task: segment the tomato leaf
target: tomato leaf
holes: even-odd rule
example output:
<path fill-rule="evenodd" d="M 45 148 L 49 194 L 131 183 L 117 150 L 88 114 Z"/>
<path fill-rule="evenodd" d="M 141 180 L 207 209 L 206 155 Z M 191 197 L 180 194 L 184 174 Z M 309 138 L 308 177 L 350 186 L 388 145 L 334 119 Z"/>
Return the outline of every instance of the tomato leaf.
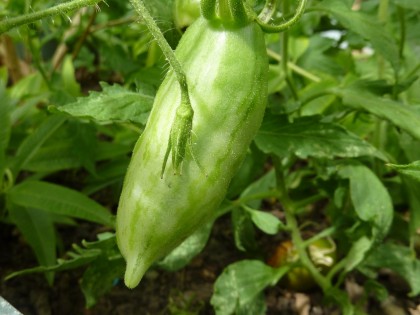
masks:
<path fill-rule="evenodd" d="M 203 250 L 210 236 L 211 231 L 213 222 L 211 222 L 202 227 L 201 227 L 164 258 L 156 264 L 166 270 L 171 271 L 175 271 L 184 267 L 198 254 Z"/>
<path fill-rule="evenodd" d="M 363 264 L 363 267 L 378 268 L 389 268 L 405 279 L 410 286 L 412 295 L 418 295 L 420 292 L 420 277 L 418 276 L 420 273 L 420 260 L 416 259 L 411 250 L 407 247 L 389 243 L 385 243 L 378 247 L 371 253 Z"/>
<path fill-rule="evenodd" d="M 337 94 L 341 96 L 345 105 L 353 108 L 367 111 L 377 116 L 388 120 L 395 125 L 408 133 L 415 138 L 420 140 L 420 112 L 414 107 L 376 96 L 372 94 L 359 89 L 351 88 L 336 90 Z"/>
<path fill-rule="evenodd" d="M 31 181 L 27 180 L 13 187 L 8 193 L 8 198 L 11 203 L 24 207 L 30 207 L 43 210 L 49 212 L 86 220 L 110 226 L 114 226 L 113 217 L 108 210 L 96 202 L 84 195 L 74 190 L 50 183 L 39 181 Z"/>
<path fill-rule="evenodd" d="M 11 168 L 14 174 L 17 174 L 32 158 L 38 151 L 44 142 L 51 137 L 58 128 L 65 122 L 66 118 L 62 115 L 52 115 L 43 121 L 41 125 L 21 143 L 18 149 L 15 157 L 12 163 Z"/>
<path fill-rule="evenodd" d="M 415 180 L 420 181 L 420 160 L 404 165 L 390 164 L 386 164 L 391 168 L 396 170 L 400 173 L 406 175 L 411 178 Z"/>
<path fill-rule="evenodd" d="M 393 206 L 391 198 L 388 192 L 383 184 L 371 170 L 362 164 L 350 164 L 346 165 L 342 165 L 338 172 L 341 177 L 350 179 L 350 189 L 351 199 L 358 217 L 362 220 L 371 223 L 375 240 L 380 241 L 387 233 L 391 225 L 393 218 Z"/>
<path fill-rule="evenodd" d="M 116 284 L 116 280 L 122 276 L 125 266 L 125 262 L 121 257 L 118 259 L 110 259 L 102 254 L 100 257 L 96 259 L 94 264 L 90 264 L 83 275 L 80 285 L 85 298 L 85 303 L 87 308 L 94 306 L 99 298 L 104 295 Z"/>
<path fill-rule="evenodd" d="M 233 314 L 239 310 L 251 305 L 255 301 L 257 301 L 259 295 L 266 287 L 274 284 L 288 271 L 289 267 L 284 267 L 277 269 L 272 268 L 257 260 L 244 260 L 228 266 L 218 278 L 215 283 L 214 292 L 211 301 L 217 315 Z"/>
<path fill-rule="evenodd" d="M 3 82 L 0 81 L 0 99 L 2 100 L 0 103 L 0 192 L 2 188 L 3 175 L 6 165 L 6 151 L 9 142 L 11 130 L 11 120 L 10 116 L 12 105 L 11 100 L 7 97 L 5 89 Z"/>
<path fill-rule="evenodd" d="M 392 0 L 393 3 L 407 9 L 411 9 L 415 10 L 420 11 L 420 2 L 417 0 Z"/>
<path fill-rule="evenodd" d="M 349 157 L 374 156 L 386 161 L 386 157 L 367 142 L 349 132 L 344 128 L 336 124 L 320 122 L 317 117 L 305 117 L 297 119 L 292 123 L 288 122 L 284 117 L 270 115 L 266 115 L 262 125 L 255 139 L 257 146 L 266 153 L 273 153 L 281 157 L 285 157 L 292 153 L 301 158 L 313 157 L 320 158 Z"/>
<path fill-rule="evenodd" d="M 89 96 L 80 98 L 76 102 L 53 108 L 59 111 L 63 112 L 75 117 L 83 118 L 87 118 L 100 123 L 121 122 L 130 122 L 145 125 L 147 121 L 148 116 L 153 104 L 154 97 L 148 94 L 131 91 L 121 86 L 117 85 L 111 86 L 105 83 L 101 83 L 103 90 L 102 92 L 91 92 Z"/>
<path fill-rule="evenodd" d="M 40 265 L 47 267 L 55 264 L 56 258 L 56 239 L 54 226 L 53 222 L 48 213 L 41 210 L 22 207 L 14 205 L 9 208 L 11 217 L 14 222 L 34 252 Z M 54 276 L 53 272 L 46 272 L 46 277 L 49 283 L 52 284 Z"/>
<path fill-rule="evenodd" d="M 273 214 L 257 210 L 252 209 L 248 207 L 245 207 L 246 211 L 250 214 L 251 219 L 253 222 L 259 229 L 268 234 L 273 235 L 277 234 L 280 231 L 285 229 L 285 225 L 276 217 Z"/>
<path fill-rule="evenodd" d="M 317 5 L 321 8 L 326 11 L 331 13 L 344 27 L 360 35 L 366 39 L 369 40 L 373 47 L 381 54 L 397 69 L 399 62 L 399 55 L 396 42 L 384 25 L 380 23 L 376 16 L 372 16 L 362 12 L 355 11 L 341 1 L 331 0 L 326 0 Z"/>

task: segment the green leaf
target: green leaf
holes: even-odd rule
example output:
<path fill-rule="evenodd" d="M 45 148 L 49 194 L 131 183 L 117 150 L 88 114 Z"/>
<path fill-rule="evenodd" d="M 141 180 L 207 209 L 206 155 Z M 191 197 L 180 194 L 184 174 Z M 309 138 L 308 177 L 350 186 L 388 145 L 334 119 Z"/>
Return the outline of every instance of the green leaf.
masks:
<path fill-rule="evenodd" d="M 372 229 L 377 241 L 381 241 L 387 233 L 391 225 L 393 218 L 393 206 L 391 198 L 388 192 L 383 184 L 371 170 L 362 164 L 346 165 L 342 165 L 339 169 L 339 176 L 350 179 L 350 189 L 351 199 L 358 217 L 362 220 L 368 222 L 372 225 Z"/>
<path fill-rule="evenodd" d="M 249 251 L 250 252 L 257 250 L 257 243 L 255 237 L 255 231 L 250 216 L 246 211 L 241 208 L 234 208 L 231 213 L 231 217 L 233 228 L 233 233 L 236 247 L 240 250 L 245 252 Z"/>
<path fill-rule="evenodd" d="M 21 143 L 14 158 L 12 163 L 11 168 L 14 174 L 17 174 L 32 158 L 38 151 L 42 145 L 48 138 L 52 136 L 57 129 L 65 122 L 66 118 L 62 115 L 52 115 L 43 121 L 41 125 Z"/>
<path fill-rule="evenodd" d="M 91 176 L 87 178 L 86 185 L 83 190 L 86 195 L 90 195 L 93 193 L 113 184 L 122 183 L 127 170 L 128 165 L 130 160 L 126 157 L 122 158 L 113 160 L 108 163 L 101 164 L 97 170 L 98 176 Z M 118 196 L 115 197 L 118 198 Z"/>
<path fill-rule="evenodd" d="M 229 265 L 218 278 L 215 283 L 213 297 L 212 295 L 211 302 L 217 315 L 225 315 L 237 313 L 237 311 L 254 302 L 266 287 L 274 284 L 288 271 L 288 267 L 284 267 L 277 269 L 272 268 L 257 260 L 244 260 L 239 262 Z"/>
<path fill-rule="evenodd" d="M 373 243 L 374 244 L 372 240 L 367 237 L 364 236 L 355 241 L 352 245 L 347 255 L 344 259 L 345 264 L 344 265 L 344 269 L 346 273 L 351 271 L 355 268 L 362 262 L 363 262 L 366 256 L 372 247 Z"/>
<path fill-rule="evenodd" d="M 45 266 L 51 266 L 55 264 L 56 260 L 56 239 L 54 225 L 48 213 L 37 209 L 21 207 L 13 205 L 9 209 L 11 218 L 33 250 L 40 265 Z M 53 273 L 49 272 L 45 274 L 49 283 L 52 284 L 54 275 Z"/>
<path fill-rule="evenodd" d="M 318 6 L 324 10 L 331 13 L 344 27 L 360 35 L 369 41 L 377 52 L 381 54 L 397 69 L 399 62 L 399 56 L 398 47 L 394 39 L 387 30 L 385 26 L 379 22 L 376 16 L 368 15 L 362 12 L 352 10 L 351 8 L 340 1 L 332 0 L 325 0 L 318 5 Z"/>
<path fill-rule="evenodd" d="M 247 205 L 254 208 L 259 208 L 264 197 L 260 197 L 265 193 L 272 191 L 276 186 L 276 182 L 275 173 L 273 169 L 252 183 L 247 187 L 243 191 L 240 196 L 240 199 L 246 200 L 254 196 L 259 198 L 251 199 L 249 201 L 243 202 Z"/>
<path fill-rule="evenodd" d="M 8 198 L 11 203 L 25 207 L 31 207 L 43 210 L 49 212 L 86 220 L 110 226 L 114 226 L 113 217 L 107 209 L 91 199 L 77 191 L 54 184 L 40 181 L 31 181 L 27 180 L 15 186 L 8 191 Z"/>
<path fill-rule="evenodd" d="M 79 154 L 74 150 L 74 146 L 77 145 L 75 139 L 57 139 L 57 140 L 42 147 L 38 151 L 34 156 L 22 169 L 35 172 L 54 172 L 67 169 L 82 167 L 83 164 Z M 128 154 L 133 149 L 128 146 L 120 144 L 100 141 L 97 141 L 94 146 L 89 149 L 95 161 L 101 161 L 114 158 Z M 98 169 L 98 175 L 94 178 L 104 177 L 104 174 Z M 127 165 L 125 165 L 124 174 L 127 168 Z"/>
<path fill-rule="evenodd" d="M 416 237 L 417 232 L 420 227 L 420 182 L 414 180 L 409 177 L 403 176 L 403 183 L 407 193 L 409 208 L 410 215 L 409 224 L 409 233 L 410 237 Z"/>
<path fill-rule="evenodd" d="M 4 172 L 6 167 L 6 150 L 8 146 L 9 141 L 11 132 L 11 120 L 10 116 L 12 105 L 11 100 L 7 97 L 5 88 L 2 81 L 0 81 L 0 141 L 0 193 L 2 188 Z"/>
<path fill-rule="evenodd" d="M 239 305 L 238 309 L 236 310 L 236 314 L 239 315 L 265 315 L 266 313 L 266 305 L 265 296 L 263 292 L 260 292 L 254 299 L 243 305 Z"/>
<path fill-rule="evenodd" d="M 75 117 L 83 118 L 87 118 L 100 123 L 121 122 L 130 122 L 145 125 L 150 111 L 153 105 L 154 97 L 150 95 L 131 91 L 121 86 L 117 85 L 110 86 L 105 83 L 100 83 L 104 91 L 98 92 L 91 92 L 88 97 L 79 98 L 76 102 L 57 107 L 58 111 L 67 113 Z"/>
<path fill-rule="evenodd" d="M 4 280 L 8 280 L 14 277 L 35 273 L 50 271 L 64 271 L 78 268 L 93 261 L 101 255 L 105 255 L 108 257 L 119 258 L 114 254 L 117 252 L 115 238 L 114 234 L 109 235 L 110 233 L 97 234 L 99 240 L 94 242 L 87 242 L 81 241 L 85 249 L 73 243 L 73 250 L 66 253 L 66 259 L 58 259 L 55 265 L 51 266 L 40 266 L 26 269 L 9 274 Z M 121 259 L 123 258 L 119 255 Z"/>
<path fill-rule="evenodd" d="M 257 210 L 252 209 L 248 207 L 245 207 L 246 211 L 250 214 L 251 219 L 253 222 L 259 229 L 268 234 L 273 235 L 277 234 L 280 231 L 285 229 L 285 225 L 276 217 L 273 214 Z"/>
<path fill-rule="evenodd" d="M 331 286 L 325 293 L 328 298 L 333 300 L 340 306 L 342 313 L 342 315 L 360 315 L 365 313 L 356 313 L 357 311 L 356 307 L 351 301 L 347 292 L 344 292 L 336 287 Z"/>
<path fill-rule="evenodd" d="M 94 306 L 99 298 L 109 291 L 115 284 L 115 280 L 119 278 L 123 275 L 125 267 L 125 263 L 121 256 L 119 259 L 109 259 L 105 256 L 101 256 L 92 263 L 87 269 L 83 275 L 81 282 L 81 288 L 85 298 L 85 303 L 87 308 Z"/>
<path fill-rule="evenodd" d="M 310 156 L 317 158 L 351 157 L 370 156 L 374 156 L 386 160 L 385 156 L 368 143 L 340 126 L 335 124 L 320 122 L 318 118 L 314 117 L 305 117 L 297 119 L 292 123 L 281 117 L 270 115 L 266 115 L 262 125 L 255 139 L 257 146 L 266 153 L 273 153 L 281 157 L 284 157 L 293 154 L 304 159 Z"/>
<path fill-rule="evenodd" d="M 67 55 L 63 61 L 62 65 L 61 74 L 61 88 L 70 95 L 75 97 L 80 95 L 80 86 L 77 81 L 75 77 L 75 71 L 73 63 L 73 59 L 71 55 Z"/>
<path fill-rule="evenodd" d="M 409 164 L 403 165 L 391 164 L 387 164 L 387 166 L 391 167 L 391 168 L 396 170 L 400 173 L 405 175 L 415 180 L 420 181 L 420 161 L 416 161 Z"/>
<path fill-rule="evenodd" d="M 176 248 L 163 259 L 157 263 L 158 266 L 166 270 L 171 271 L 175 271 L 180 269 L 188 265 L 191 260 L 204 249 L 205 245 L 206 245 L 210 235 L 213 223 L 214 222 L 210 222 L 205 225 L 197 230 Z"/>
<path fill-rule="evenodd" d="M 417 0 L 392 0 L 393 3 L 407 9 L 420 10 L 420 2 Z"/>
<path fill-rule="evenodd" d="M 336 93 L 342 97 L 344 105 L 357 109 L 361 109 L 371 113 L 377 116 L 388 120 L 398 127 L 406 131 L 415 138 L 420 140 L 420 113 L 414 107 L 402 104 L 394 101 L 379 97 L 359 89 L 346 88 L 348 89 L 344 89 L 336 90 Z"/>
<path fill-rule="evenodd" d="M 420 260 L 416 259 L 412 251 L 407 247 L 389 243 L 385 243 L 374 250 L 367 258 L 363 265 L 364 267 L 377 268 L 384 268 L 391 269 L 405 279 L 410 286 L 412 295 L 418 295 L 420 292 Z"/>

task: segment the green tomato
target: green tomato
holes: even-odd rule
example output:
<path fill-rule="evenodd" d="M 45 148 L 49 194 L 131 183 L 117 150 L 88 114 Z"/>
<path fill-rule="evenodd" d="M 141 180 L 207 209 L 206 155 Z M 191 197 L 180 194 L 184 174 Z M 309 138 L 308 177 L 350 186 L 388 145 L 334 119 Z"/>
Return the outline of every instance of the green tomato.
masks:
<path fill-rule="evenodd" d="M 183 29 L 187 27 L 193 23 L 200 15 L 200 0 L 175 0 L 173 13 L 175 26 L 179 29 Z"/>
<path fill-rule="evenodd" d="M 313 242 L 308 246 L 307 250 L 309 257 L 317 268 L 323 273 L 327 273 L 336 262 L 336 246 L 334 242 L 331 238 L 322 238 Z M 311 288 L 315 285 L 315 281 L 309 271 L 304 266 L 297 266 L 291 268 L 287 274 L 283 282 L 290 289 L 299 291 L 302 290 L 307 290 Z M 275 253 L 269 259 L 268 264 L 274 267 L 279 267 L 287 264 L 299 262 L 299 256 L 292 242 L 290 241 L 283 241 L 276 249 Z"/>
<path fill-rule="evenodd" d="M 225 195 L 229 184 L 244 159 L 248 147 L 260 126 L 264 113 L 267 99 L 268 61 L 263 33 L 257 24 L 251 23 L 241 27 L 225 27 L 219 22 L 200 18 L 187 29 L 175 52 L 186 74 L 194 116 L 192 124 L 192 149 L 195 161 L 187 151 L 180 175 L 173 175 L 173 166 L 169 159 L 162 179 L 161 171 L 172 123 L 177 109 L 180 103 L 180 86 L 171 70 L 157 92 L 152 111 L 144 131 L 136 144 L 124 183 L 117 214 L 116 231 L 118 246 L 127 264 L 124 280 L 126 285 L 131 288 L 136 287 L 147 270 L 154 262 L 170 252 L 214 215 Z"/>

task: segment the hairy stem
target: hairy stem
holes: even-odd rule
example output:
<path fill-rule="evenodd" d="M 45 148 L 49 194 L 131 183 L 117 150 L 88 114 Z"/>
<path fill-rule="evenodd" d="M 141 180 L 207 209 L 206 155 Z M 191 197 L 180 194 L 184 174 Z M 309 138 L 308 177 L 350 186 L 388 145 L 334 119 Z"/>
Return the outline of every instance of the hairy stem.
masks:
<path fill-rule="evenodd" d="M 75 0 L 57 5 L 47 9 L 15 17 L 3 19 L 0 23 L 0 34 L 4 33 L 16 27 L 32 23 L 44 18 L 65 13 L 74 10 L 79 9 L 86 6 L 94 5 L 98 3 L 103 0 Z"/>
<path fill-rule="evenodd" d="M 181 89 L 181 99 L 186 100 L 190 105 L 186 76 L 181 65 L 176 57 L 174 52 L 164 37 L 162 33 L 147 9 L 144 4 L 142 0 L 130 0 L 130 2 L 138 14 L 143 18 L 145 23 L 152 35 L 154 37 L 174 72 L 177 79 L 180 85 Z"/>

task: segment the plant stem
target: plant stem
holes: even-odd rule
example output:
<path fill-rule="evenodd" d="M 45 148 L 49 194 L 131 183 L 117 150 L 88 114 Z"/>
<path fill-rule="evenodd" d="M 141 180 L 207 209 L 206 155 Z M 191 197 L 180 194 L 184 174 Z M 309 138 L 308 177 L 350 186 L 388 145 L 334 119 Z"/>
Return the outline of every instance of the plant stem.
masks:
<path fill-rule="evenodd" d="M 292 93 L 293 98 L 296 100 L 300 99 L 299 98 L 296 89 L 289 74 L 288 67 L 288 49 L 289 37 L 288 32 L 283 32 L 282 37 L 283 41 L 282 48 L 282 64 L 283 70 L 285 74 L 286 82 L 290 89 Z M 289 8 L 289 4 L 288 0 L 284 0 L 283 5 L 283 12 L 285 15 L 288 14 Z"/>
<path fill-rule="evenodd" d="M 385 26 L 388 19 L 388 14 L 389 0 L 380 0 L 378 10 L 378 18 L 379 22 Z M 378 55 L 378 75 L 379 79 L 383 78 L 385 73 L 385 62 L 384 58 L 380 55 Z"/>
<path fill-rule="evenodd" d="M 274 25 L 268 24 L 261 20 L 257 17 L 255 17 L 256 22 L 260 25 L 263 30 L 268 33 L 278 33 L 286 30 L 298 22 L 304 13 L 307 0 L 299 0 L 296 10 L 292 17 L 287 20 L 287 21 L 282 23 L 278 25 Z M 287 15 L 284 11 L 283 14 L 284 16 L 288 16 Z"/>
<path fill-rule="evenodd" d="M 287 64 L 288 68 L 298 74 L 312 81 L 317 82 L 321 82 L 321 79 L 317 76 L 311 73 L 292 62 L 287 60 Z M 274 59 L 280 62 L 282 61 L 282 56 L 270 49 L 267 49 L 267 54 Z"/>
<path fill-rule="evenodd" d="M 191 106 L 188 90 L 186 76 L 183 70 L 181 65 L 176 57 L 174 52 L 164 37 L 162 33 L 147 9 L 144 4 L 142 0 L 130 0 L 130 2 L 138 14 L 143 18 L 145 23 L 152 35 L 154 37 L 166 58 L 174 72 L 177 79 L 180 85 L 181 91 L 181 96 L 182 100 L 186 101 Z"/>
<path fill-rule="evenodd" d="M 276 156 L 274 159 L 277 183 L 277 188 L 279 192 L 279 200 L 283 207 L 285 214 L 287 228 L 291 231 L 291 236 L 293 244 L 299 256 L 301 262 L 304 267 L 307 268 L 316 282 L 325 293 L 331 286 L 331 282 L 324 276 L 320 272 L 315 266 L 311 260 L 306 250 L 305 243 L 300 233 L 297 220 L 295 216 L 295 206 L 288 194 L 283 173 L 281 162 Z"/>
<path fill-rule="evenodd" d="M 1 21 L 0 22 L 0 35 L 5 32 L 6 32 L 15 27 L 16 27 L 32 23 L 41 19 L 55 15 L 61 14 L 77 9 L 87 6 L 94 5 L 98 3 L 103 0 L 74 0 L 72 1 L 66 2 L 44 10 L 11 18 L 7 18 Z"/>
<path fill-rule="evenodd" d="M 275 0 L 266 0 L 265 6 L 258 16 L 258 19 L 265 23 L 269 23 L 276 10 L 277 6 L 277 1 Z"/>

